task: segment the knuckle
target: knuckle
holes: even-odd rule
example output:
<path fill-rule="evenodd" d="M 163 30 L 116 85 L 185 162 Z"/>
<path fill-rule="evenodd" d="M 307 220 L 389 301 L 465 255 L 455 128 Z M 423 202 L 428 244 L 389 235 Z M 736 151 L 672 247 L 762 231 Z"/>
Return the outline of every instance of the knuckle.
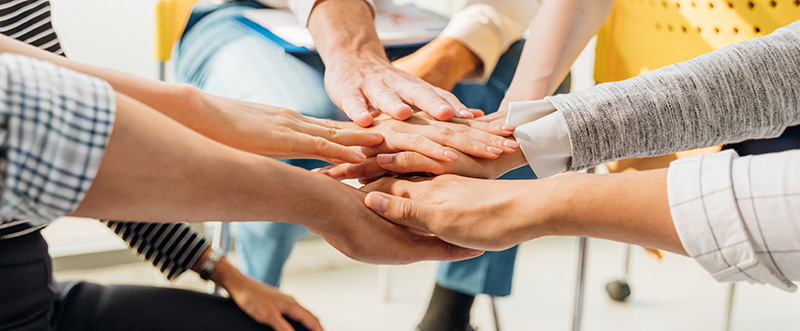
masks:
<path fill-rule="evenodd" d="M 441 125 L 440 125 L 436 127 L 437 132 L 440 137 L 450 138 L 452 137 L 456 134 L 456 130 L 453 129 L 447 126 Z"/>
<path fill-rule="evenodd" d="M 414 136 L 410 137 L 409 142 L 412 146 L 416 147 L 421 145 L 424 144 L 427 139 L 424 137 L 420 135 L 412 135 Z"/>

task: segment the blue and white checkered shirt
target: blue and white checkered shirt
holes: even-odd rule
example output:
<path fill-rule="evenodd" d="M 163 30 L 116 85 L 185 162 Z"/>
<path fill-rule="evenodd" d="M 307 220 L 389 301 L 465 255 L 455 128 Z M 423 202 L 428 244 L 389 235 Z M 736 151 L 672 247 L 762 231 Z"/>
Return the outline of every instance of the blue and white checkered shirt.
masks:
<path fill-rule="evenodd" d="M 44 226 L 54 219 L 72 212 L 83 199 L 97 172 L 112 129 L 115 116 L 115 94 L 111 86 L 103 80 L 45 62 L 19 55 L 6 53 L 0 55 L 0 175 L 2 179 L 2 204 L 0 208 L 0 239 L 19 236 Z"/>

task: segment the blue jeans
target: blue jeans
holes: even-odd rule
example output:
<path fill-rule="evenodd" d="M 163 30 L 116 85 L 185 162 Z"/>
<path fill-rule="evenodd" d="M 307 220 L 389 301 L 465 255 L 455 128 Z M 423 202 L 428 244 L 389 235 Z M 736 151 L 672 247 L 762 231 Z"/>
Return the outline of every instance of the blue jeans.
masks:
<path fill-rule="evenodd" d="M 191 84 L 209 93 L 245 100 L 289 108 L 308 116 L 331 119 L 346 120 L 346 116 L 329 99 L 323 85 L 324 65 L 317 54 L 291 55 L 273 47 L 259 36 L 249 31 L 233 19 L 244 9 L 261 7 L 253 1 L 224 5 L 205 12 L 203 8 L 196 8 L 188 28 L 177 47 L 174 63 L 177 81 Z M 273 222 L 241 223 L 237 225 L 236 249 L 240 259 L 240 269 L 246 274 L 258 280 L 275 286 L 279 286 L 283 266 L 296 242 L 307 236 L 308 230 L 298 225 Z M 473 294 L 484 293 L 496 296 L 510 295 L 516 247 L 500 252 L 488 252 L 480 257 L 465 261 L 441 263 L 437 278 L 438 285 L 464 293 Z M 510 83 L 524 43 L 518 41 L 504 54 L 490 79 L 484 84 L 458 84 L 452 92 L 467 106 L 491 112 L 497 109 Z M 536 177 L 528 166 L 506 174 L 505 179 L 532 179 Z M 413 53 L 417 48 L 394 48 L 386 51 L 391 60 Z M 321 166 L 323 162 L 304 160 L 286 160 L 287 163 L 309 169 Z M 208 14 L 198 21 L 198 14 Z M 567 81 L 560 89 L 569 88 Z"/>

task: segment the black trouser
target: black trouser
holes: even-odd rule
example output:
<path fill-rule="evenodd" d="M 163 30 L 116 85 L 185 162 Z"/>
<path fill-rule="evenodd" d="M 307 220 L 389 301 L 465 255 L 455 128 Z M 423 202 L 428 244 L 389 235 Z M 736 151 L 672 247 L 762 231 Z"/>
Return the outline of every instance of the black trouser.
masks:
<path fill-rule="evenodd" d="M 0 240 L 0 330 L 272 330 L 254 321 L 238 308 L 232 300 L 208 294 L 178 289 L 138 286 L 111 285 L 107 286 L 84 282 L 53 283 L 51 261 L 47 248 L 47 244 L 38 231 L 18 238 Z M 297 323 L 292 323 L 296 330 L 306 330 Z"/>

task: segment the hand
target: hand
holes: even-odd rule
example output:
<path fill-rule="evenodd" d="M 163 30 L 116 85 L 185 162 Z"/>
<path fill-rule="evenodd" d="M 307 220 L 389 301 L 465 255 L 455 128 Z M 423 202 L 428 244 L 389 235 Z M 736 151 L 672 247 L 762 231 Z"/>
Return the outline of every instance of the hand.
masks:
<path fill-rule="evenodd" d="M 455 38 L 437 38 L 411 54 L 392 62 L 395 67 L 422 79 L 436 87 L 449 91 L 461 80 L 469 74 L 481 68 L 482 62 L 472 51 Z M 484 114 L 479 111 L 472 111 L 475 118 Z"/>
<path fill-rule="evenodd" d="M 276 288 L 256 281 L 240 272 L 223 257 L 217 264 L 210 277 L 212 281 L 223 287 L 241 310 L 258 322 L 270 326 L 277 331 L 295 331 L 292 325 L 287 321 L 287 317 L 302 324 L 311 331 L 322 331 L 323 329 L 318 319 L 311 313 L 295 301 L 292 297 L 282 293 Z M 205 252 L 201 260 L 205 259 L 209 252 Z M 193 270 L 197 270 L 200 265 L 199 261 Z"/>
<path fill-rule="evenodd" d="M 308 27 L 314 39 L 318 51 L 326 67 L 324 82 L 331 100 L 338 106 L 357 124 L 364 127 L 370 126 L 374 122 L 369 110 L 375 109 L 388 114 L 395 119 L 404 120 L 410 117 L 416 109 L 426 112 L 438 120 L 447 121 L 456 116 L 470 118 L 474 116 L 457 98 L 450 93 L 396 68 L 390 63 L 376 32 L 372 12 L 367 4 L 360 0 L 330 0 L 318 2 L 309 16 Z"/>
<path fill-rule="evenodd" d="M 456 150 L 449 149 L 460 157 L 454 161 L 446 162 L 433 159 L 417 152 L 409 151 L 377 155 L 357 164 L 345 163 L 326 167 L 319 171 L 335 179 L 348 179 L 357 178 L 363 184 L 369 183 L 374 179 L 390 174 L 399 174 L 422 173 L 433 175 L 452 174 L 475 178 L 493 179 L 501 176 L 507 172 L 522 166 L 527 162 L 520 149 L 509 153 L 504 153 L 495 159 L 486 159 L 467 156 Z"/>
<path fill-rule="evenodd" d="M 241 150 L 277 158 L 315 158 L 348 162 L 359 162 L 367 157 L 362 152 L 345 146 L 371 146 L 382 143 L 383 137 L 378 133 L 344 128 L 338 122 L 307 117 L 289 109 L 227 98 L 202 93 L 200 102 L 205 106 L 197 108 L 208 112 L 188 125 L 195 130 L 219 142 Z"/>
<path fill-rule="evenodd" d="M 408 121 L 399 121 L 389 118 L 385 115 L 378 116 L 374 125 L 368 129 L 382 134 L 385 138 L 383 143 L 375 146 L 362 148 L 362 152 L 368 156 L 373 156 L 383 153 L 391 153 L 403 151 L 415 151 L 434 160 L 448 162 L 460 159 L 459 155 L 469 154 L 476 157 L 494 159 L 505 152 L 513 152 L 519 145 L 516 141 L 502 137 L 510 136 L 514 129 L 511 125 L 492 124 L 468 120 L 456 119 L 451 122 L 440 122 L 423 113 L 414 114 Z M 319 170 L 326 174 L 327 168 Z"/>
<path fill-rule="evenodd" d="M 517 199 L 515 192 L 520 190 L 519 181 L 480 180 L 448 175 L 444 175 L 430 179 L 415 177 L 411 181 L 386 177 L 365 186 L 362 190 L 370 192 L 365 199 L 367 206 L 378 214 L 395 223 L 433 234 L 445 241 L 465 247 L 498 250 L 506 249 L 531 238 L 523 234 L 528 225 L 526 215 L 540 215 L 542 203 L 526 205 L 524 201 L 537 198 Z M 538 197 L 545 200 L 547 195 L 542 195 Z"/>
<path fill-rule="evenodd" d="M 335 248 L 350 258 L 367 263 L 382 264 L 405 264 L 425 260 L 452 261 L 463 260 L 481 255 L 483 251 L 464 248 L 447 243 L 436 237 L 413 231 L 407 227 L 388 222 L 374 213 L 361 203 L 366 194 L 352 188 L 344 192 L 338 192 L 334 198 L 340 201 L 334 208 L 320 211 L 328 221 L 306 226 L 309 230 L 320 235 Z"/>
<path fill-rule="evenodd" d="M 483 115 L 481 111 L 468 109 L 450 92 L 434 86 L 395 67 L 386 58 L 372 58 L 365 56 L 359 58 L 343 58 L 326 69 L 325 85 L 331 99 L 356 123 L 364 127 L 371 125 L 373 120 L 369 113 L 371 107 L 399 120 L 405 120 L 412 116 L 414 109 L 422 110 L 438 120 L 447 121 L 457 116 L 463 118 L 470 118 Z"/>

